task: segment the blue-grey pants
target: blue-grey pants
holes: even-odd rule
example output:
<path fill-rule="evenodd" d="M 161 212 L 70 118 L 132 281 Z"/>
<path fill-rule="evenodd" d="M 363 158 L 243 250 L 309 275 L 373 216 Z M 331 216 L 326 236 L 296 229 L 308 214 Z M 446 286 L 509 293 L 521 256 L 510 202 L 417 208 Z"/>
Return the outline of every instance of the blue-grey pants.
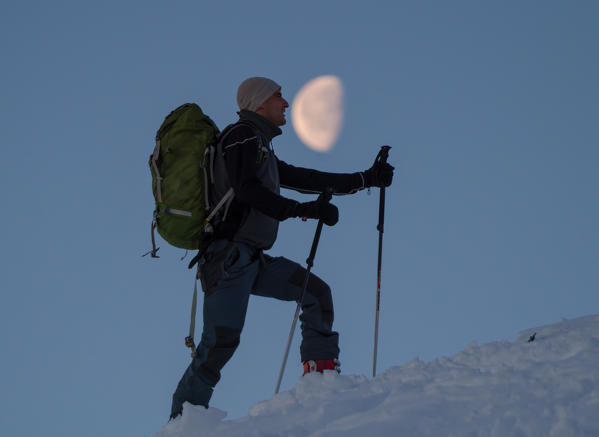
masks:
<path fill-rule="evenodd" d="M 200 268 L 204 294 L 203 317 L 204 323 L 202 337 L 197 349 L 197 357 L 193 359 L 180 381 L 173 397 L 171 417 L 180 414 L 183 402 L 187 401 L 193 404 L 207 407 L 214 387 L 220 379 L 220 371 L 231 357 L 238 346 L 245 319 L 250 294 L 297 302 L 300 298 L 306 271 L 302 266 L 283 257 L 271 257 L 246 244 L 217 239 L 208 249 Z M 302 338 L 300 349 L 302 361 L 338 358 L 338 334 L 332 330 L 334 314 L 330 287 L 311 272 L 303 299 L 300 318 Z"/>

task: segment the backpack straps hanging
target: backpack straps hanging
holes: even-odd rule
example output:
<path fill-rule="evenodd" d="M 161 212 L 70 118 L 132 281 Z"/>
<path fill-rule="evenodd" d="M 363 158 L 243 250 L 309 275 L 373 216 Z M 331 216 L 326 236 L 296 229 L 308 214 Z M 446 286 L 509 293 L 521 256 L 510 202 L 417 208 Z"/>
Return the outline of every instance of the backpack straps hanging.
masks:
<path fill-rule="evenodd" d="M 191 313 L 190 321 L 189 334 L 185 339 L 185 346 L 191 348 L 191 357 L 194 358 L 197 356 L 197 352 L 195 343 L 194 338 L 195 328 L 195 324 L 197 308 L 197 297 L 198 293 L 197 288 L 197 282 L 200 276 L 199 263 L 198 268 L 194 280 L 194 288 L 192 300 Z"/>

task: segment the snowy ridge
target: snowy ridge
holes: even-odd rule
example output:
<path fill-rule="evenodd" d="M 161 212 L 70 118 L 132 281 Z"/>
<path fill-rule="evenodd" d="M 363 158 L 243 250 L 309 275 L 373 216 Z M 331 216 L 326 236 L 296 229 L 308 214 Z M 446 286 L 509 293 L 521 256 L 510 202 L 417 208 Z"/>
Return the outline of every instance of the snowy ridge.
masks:
<path fill-rule="evenodd" d="M 183 415 L 165 426 L 155 437 L 228 437 L 263 436 L 309 437 L 338 436 L 350 437 L 377 436 L 599 436 L 599 315 L 592 315 L 522 331 L 514 342 L 498 341 L 480 346 L 473 342 L 460 353 L 426 363 L 417 358 L 401 366 L 391 368 L 373 379 L 355 375 L 311 374 L 300 379 L 294 388 L 252 407 L 247 417 L 232 421 L 223 421 L 227 413 L 214 408 L 206 409 L 186 404 Z M 536 332 L 535 340 L 529 343 L 528 338 Z"/>

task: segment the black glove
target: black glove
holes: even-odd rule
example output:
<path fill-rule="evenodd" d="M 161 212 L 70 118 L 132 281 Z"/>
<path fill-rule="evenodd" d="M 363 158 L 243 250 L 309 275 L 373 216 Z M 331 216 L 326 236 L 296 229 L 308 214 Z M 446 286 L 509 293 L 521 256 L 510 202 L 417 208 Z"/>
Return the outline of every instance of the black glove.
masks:
<path fill-rule="evenodd" d="M 385 162 L 376 161 L 371 168 L 363 172 L 366 187 L 386 187 L 390 186 L 392 182 L 393 176 L 394 167 L 389 164 Z"/>
<path fill-rule="evenodd" d="M 294 216 L 298 217 L 302 217 L 317 219 L 321 219 L 326 225 L 331 226 L 335 225 L 338 221 L 339 216 L 338 209 L 335 205 L 324 201 L 320 200 L 297 204 L 294 211 Z"/>

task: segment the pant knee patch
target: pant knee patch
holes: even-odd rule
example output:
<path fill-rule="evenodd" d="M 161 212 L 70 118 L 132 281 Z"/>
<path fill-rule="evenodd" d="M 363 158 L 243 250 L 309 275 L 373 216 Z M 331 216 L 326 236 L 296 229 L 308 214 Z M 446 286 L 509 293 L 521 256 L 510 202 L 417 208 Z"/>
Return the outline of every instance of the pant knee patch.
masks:
<path fill-rule="evenodd" d="M 200 365 L 199 374 L 213 386 L 219 381 L 221 376 L 220 371 L 232 356 L 239 345 L 241 331 L 240 329 L 224 327 L 214 327 L 216 340 L 214 345 L 208 353 L 206 360 Z"/>

